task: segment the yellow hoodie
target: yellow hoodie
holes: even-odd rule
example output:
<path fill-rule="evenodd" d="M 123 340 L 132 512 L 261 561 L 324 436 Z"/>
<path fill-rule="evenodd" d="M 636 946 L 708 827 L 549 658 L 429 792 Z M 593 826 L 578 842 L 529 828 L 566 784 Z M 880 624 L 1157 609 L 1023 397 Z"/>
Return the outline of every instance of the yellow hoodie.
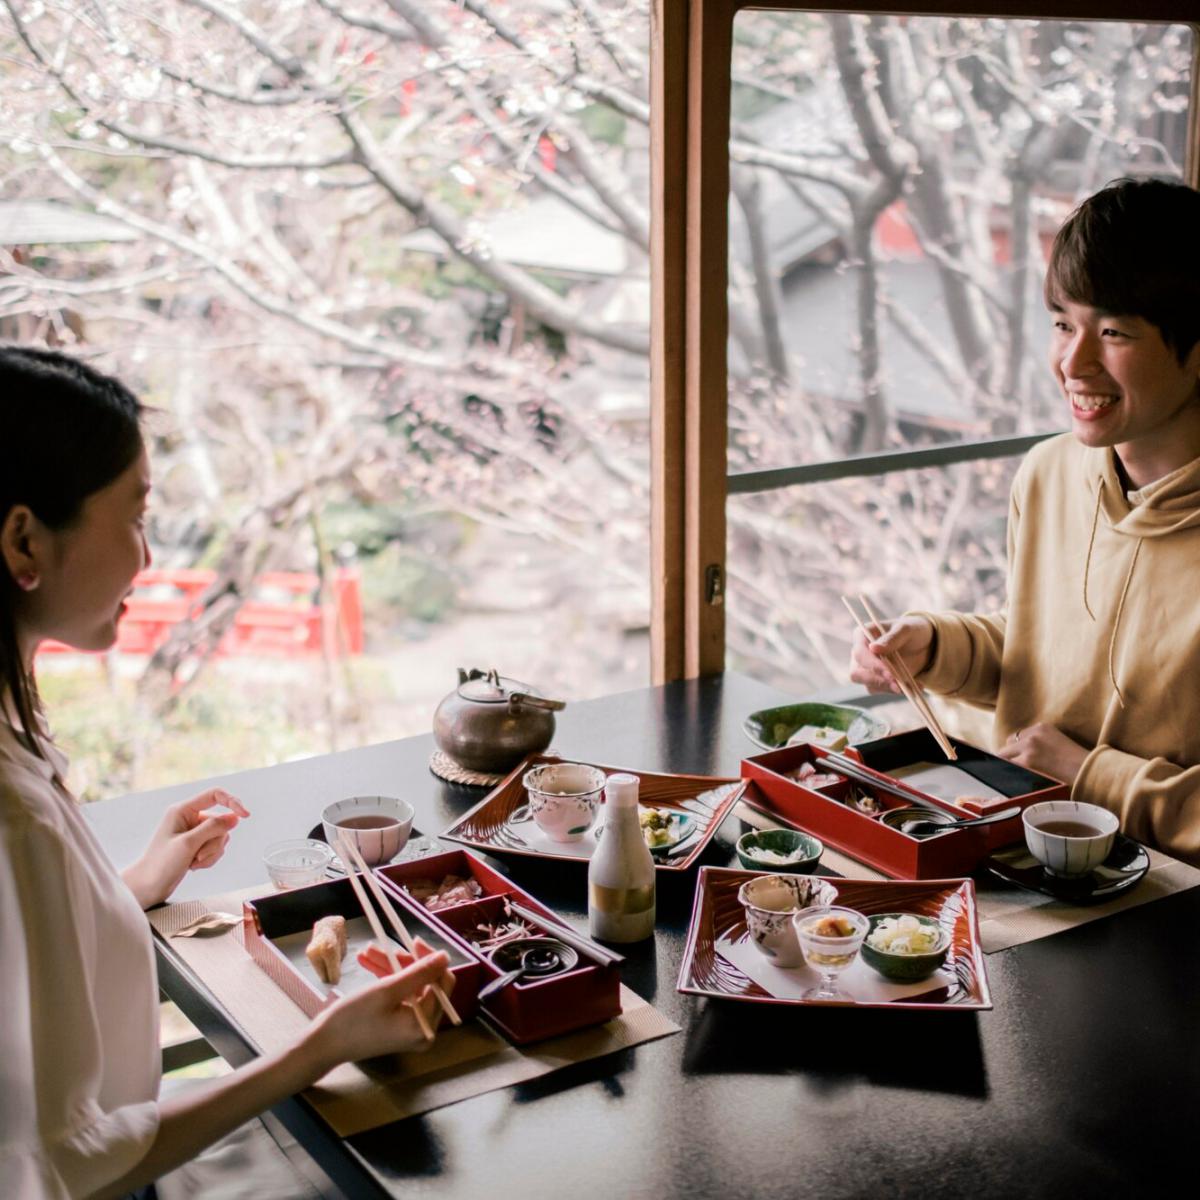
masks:
<path fill-rule="evenodd" d="M 1073 786 L 1071 798 L 1101 805 L 1117 813 L 1125 833 L 1187 861 L 1200 864 L 1200 458 L 1147 488 L 1144 501 L 1132 505 L 1122 489 L 1112 449 L 1089 449 L 1065 434 L 1034 447 L 1018 471 L 1012 490 L 1008 531 L 1009 571 L 1007 613 L 993 616 L 921 613 L 933 621 L 937 632 L 936 654 L 920 681 L 933 691 L 994 710 L 993 743 L 1000 746 L 1013 732 L 1043 720 L 1091 750 Z"/>

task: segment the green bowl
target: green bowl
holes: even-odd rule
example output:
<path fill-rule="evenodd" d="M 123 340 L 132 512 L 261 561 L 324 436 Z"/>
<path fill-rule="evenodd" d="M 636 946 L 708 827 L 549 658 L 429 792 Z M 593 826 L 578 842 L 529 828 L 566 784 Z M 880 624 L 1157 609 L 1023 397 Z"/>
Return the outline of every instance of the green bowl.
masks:
<path fill-rule="evenodd" d="M 886 736 L 889 731 L 888 724 L 859 707 L 811 702 L 804 702 L 764 709 L 751 713 L 743 722 L 743 730 L 753 743 L 766 751 L 786 746 L 788 739 L 805 724 L 837 729 L 846 733 L 851 744 L 866 742 Z"/>
<path fill-rule="evenodd" d="M 811 874 L 816 867 L 825 848 L 818 839 L 800 831 L 787 829 L 773 829 L 747 832 L 738 839 L 736 848 L 739 860 L 746 869 L 780 874 Z M 803 851 L 804 857 L 788 863 L 767 862 L 753 856 L 749 851 L 755 847 L 773 851 L 778 854 L 787 855 L 799 850 Z"/>
<path fill-rule="evenodd" d="M 950 938 L 935 919 L 912 913 L 891 912 L 870 915 L 867 934 L 862 944 L 860 952 L 864 961 L 887 979 L 902 983 L 914 983 L 926 979 L 945 963 L 950 945 Z M 903 916 L 914 916 L 922 925 L 934 927 L 942 933 L 943 946 L 933 951 L 920 954 L 904 954 L 881 950 L 870 945 L 868 940 L 880 922 L 886 918 L 897 918 Z"/>

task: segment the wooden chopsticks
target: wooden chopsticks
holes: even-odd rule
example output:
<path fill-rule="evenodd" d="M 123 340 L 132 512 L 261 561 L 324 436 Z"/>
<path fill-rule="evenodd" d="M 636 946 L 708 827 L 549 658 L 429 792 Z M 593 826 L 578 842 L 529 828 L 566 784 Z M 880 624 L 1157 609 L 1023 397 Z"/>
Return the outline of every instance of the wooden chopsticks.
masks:
<path fill-rule="evenodd" d="M 883 655 L 901 691 L 916 709 L 922 720 L 948 759 L 954 762 L 957 758 L 957 753 L 929 705 L 924 693 L 900 655 Z M 858 598 L 870 621 L 876 627 L 879 637 L 885 631 L 884 623 L 875 611 L 866 596 L 860 593 Z M 875 640 L 847 597 L 843 595 L 841 600 L 868 641 Z"/>
<path fill-rule="evenodd" d="M 356 871 L 361 874 L 380 908 L 391 924 L 402 946 L 412 955 L 416 953 L 414 940 L 380 885 L 368 868 L 352 838 L 339 834 L 336 847 L 347 868 L 347 877 L 380 945 L 387 957 L 393 972 L 399 972 L 399 964 L 373 907 L 369 902 Z M 443 1011 L 452 1024 L 461 1025 L 462 1019 L 439 984 L 430 985 Z M 413 1013 L 426 1038 L 432 1040 L 434 1033 L 418 1004 L 412 1003 Z"/>

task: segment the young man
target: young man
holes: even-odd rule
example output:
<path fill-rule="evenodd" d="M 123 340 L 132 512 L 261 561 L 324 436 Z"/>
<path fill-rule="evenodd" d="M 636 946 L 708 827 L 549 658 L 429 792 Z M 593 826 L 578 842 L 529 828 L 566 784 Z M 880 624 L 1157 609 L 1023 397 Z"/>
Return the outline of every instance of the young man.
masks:
<path fill-rule="evenodd" d="M 1054 240 L 1044 293 L 1053 325 L 1050 360 L 1072 431 L 1036 446 L 1019 469 L 1012 491 L 1008 529 L 1009 575 L 1007 612 L 996 615 L 911 613 L 897 620 L 874 642 L 859 636 L 852 651 L 851 678 L 873 690 L 898 690 L 879 654 L 898 652 L 929 690 L 994 710 L 994 740 L 1002 756 L 1071 785 L 1071 798 L 1104 806 L 1119 815 L 1123 832 L 1190 862 L 1200 862 L 1200 193 L 1176 182 L 1121 180 L 1086 200 L 1068 219 Z"/>

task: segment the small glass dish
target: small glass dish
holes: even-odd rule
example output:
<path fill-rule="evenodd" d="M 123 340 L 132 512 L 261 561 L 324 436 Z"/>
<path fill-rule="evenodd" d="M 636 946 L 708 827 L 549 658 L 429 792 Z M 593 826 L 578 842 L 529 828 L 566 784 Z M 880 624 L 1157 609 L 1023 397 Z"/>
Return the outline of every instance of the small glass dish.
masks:
<path fill-rule="evenodd" d="M 332 850 L 326 843 L 313 839 L 291 839 L 271 844 L 265 852 L 263 861 L 272 882 L 278 890 L 286 890 L 322 882 L 334 855 Z"/>
<path fill-rule="evenodd" d="M 838 906 L 812 907 L 797 913 L 792 918 L 800 949 L 807 964 L 819 973 L 820 985 L 806 992 L 803 998 L 807 1000 L 848 1002 L 853 999 L 836 988 L 835 982 L 840 974 L 855 961 L 869 926 L 868 918 L 858 911 Z M 832 927 L 839 926 L 850 932 L 833 932 Z"/>

